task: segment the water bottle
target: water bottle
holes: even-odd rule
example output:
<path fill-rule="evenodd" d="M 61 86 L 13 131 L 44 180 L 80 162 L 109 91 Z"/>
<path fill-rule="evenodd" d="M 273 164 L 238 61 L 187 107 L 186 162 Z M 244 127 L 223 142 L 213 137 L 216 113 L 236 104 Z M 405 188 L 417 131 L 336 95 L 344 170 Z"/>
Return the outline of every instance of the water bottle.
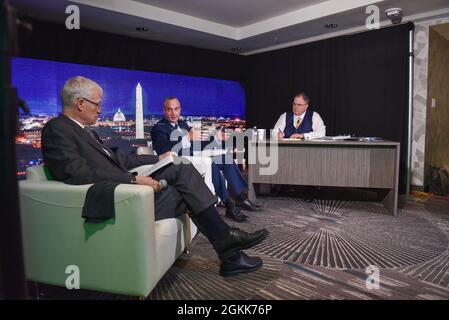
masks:
<path fill-rule="evenodd" d="M 258 133 L 257 126 L 254 126 L 253 129 L 252 136 L 252 140 L 254 141 L 258 141 Z"/>

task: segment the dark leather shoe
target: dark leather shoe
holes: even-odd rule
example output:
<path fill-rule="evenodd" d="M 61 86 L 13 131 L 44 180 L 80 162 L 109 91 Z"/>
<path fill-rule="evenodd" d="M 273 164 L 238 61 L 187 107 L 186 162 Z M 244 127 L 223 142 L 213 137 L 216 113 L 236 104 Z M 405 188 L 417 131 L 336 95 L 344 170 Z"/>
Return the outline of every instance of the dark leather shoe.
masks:
<path fill-rule="evenodd" d="M 248 218 L 248 216 L 247 216 L 240 211 L 237 207 L 232 207 L 234 208 L 226 208 L 226 211 L 225 216 L 235 221 L 239 222 L 243 222 L 247 220 Z"/>
<path fill-rule="evenodd" d="M 220 270 L 219 274 L 224 277 L 234 275 L 241 273 L 246 273 L 255 271 L 259 269 L 263 264 L 262 259 L 258 257 L 251 257 L 247 255 L 242 251 L 240 259 L 234 262 L 229 260 L 223 260 L 220 266 Z"/>
<path fill-rule="evenodd" d="M 213 243 L 214 248 L 221 260 L 225 260 L 237 251 L 247 249 L 252 247 L 260 243 L 267 237 L 268 233 L 267 229 L 263 229 L 250 233 L 243 231 L 237 228 L 231 228 L 228 235 L 224 240 Z"/>
<path fill-rule="evenodd" d="M 237 201 L 236 204 L 237 207 L 243 210 L 252 211 L 260 211 L 263 209 L 262 206 L 257 205 L 253 203 L 248 199 L 244 200 L 246 201 Z"/>
<path fill-rule="evenodd" d="M 226 206 L 223 201 L 219 201 L 217 204 L 217 207 L 221 207 L 225 208 Z"/>

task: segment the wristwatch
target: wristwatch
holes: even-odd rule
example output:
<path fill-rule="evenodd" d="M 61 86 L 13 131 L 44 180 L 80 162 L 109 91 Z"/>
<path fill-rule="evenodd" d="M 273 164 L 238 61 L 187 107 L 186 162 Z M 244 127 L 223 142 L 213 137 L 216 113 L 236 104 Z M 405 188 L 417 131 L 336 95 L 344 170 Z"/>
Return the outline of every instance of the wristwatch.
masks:
<path fill-rule="evenodd" d="M 137 184 L 136 180 L 136 176 L 134 175 L 132 175 L 130 183 L 133 184 Z"/>

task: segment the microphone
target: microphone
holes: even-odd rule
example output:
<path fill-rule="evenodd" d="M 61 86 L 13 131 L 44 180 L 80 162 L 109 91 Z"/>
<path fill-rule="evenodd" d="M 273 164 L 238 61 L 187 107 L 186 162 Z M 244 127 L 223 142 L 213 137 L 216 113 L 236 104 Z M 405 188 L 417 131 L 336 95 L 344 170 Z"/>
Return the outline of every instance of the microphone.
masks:
<path fill-rule="evenodd" d="M 166 180 L 164 179 L 160 180 L 159 179 L 160 189 L 161 191 L 166 189 L 168 186 L 168 184 Z"/>

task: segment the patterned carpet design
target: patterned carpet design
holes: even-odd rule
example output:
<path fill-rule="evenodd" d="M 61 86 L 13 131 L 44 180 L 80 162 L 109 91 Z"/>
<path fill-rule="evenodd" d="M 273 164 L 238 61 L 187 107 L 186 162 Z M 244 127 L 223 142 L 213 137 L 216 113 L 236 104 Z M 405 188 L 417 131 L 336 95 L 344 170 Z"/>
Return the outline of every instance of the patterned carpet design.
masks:
<path fill-rule="evenodd" d="M 347 206 L 340 204 L 336 205 L 315 201 L 311 203 L 305 203 L 301 200 L 289 200 L 282 206 L 283 210 L 275 210 L 283 201 L 267 202 L 267 211 L 271 212 L 264 220 L 267 225 L 271 225 L 272 237 L 258 247 L 257 251 L 283 260 L 295 263 L 342 269 L 358 269 L 365 268 L 370 265 L 375 265 L 381 268 L 395 268 L 412 265 L 428 261 L 442 254 L 448 244 L 447 238 L 443 232 L 421 217 L 401 214 L 397 217 L 393 218 L 385 213 L 372 213 L 369 205 L 361 203 L 351 203 Z M 285 222 L 278 226 L 269 221 L 277 215 Z"/>
<path fill-rule="evenodd" d="M 400 210 L 397 216 L 390 215 L 381 204 L 374 202 L 323 200 L 306 201 L 301 198 L 262 198 L 258 201 L 264 205 L 264 210 L 256 213 L 249 212 L 250 223 L 236 223 L 224 218 L 230 224 L 250 232 L 263 227 L 271 232 L 265 241 L 245 252 L 263 258 L 264 266 L 257 272 L 224 278 L 218 275 L 219 261 L 210 244 L 203 235 L 198 234 L 193 241 L 189 254 L 183 254 L 161 280 L 147 299 L 156 300 L 179 300 L 228 299 L 237 300 L 270 299 L 449 299 L 449 201 L 434 199 L 426 201 L 412 199 Z M 74 295 L 61 288 L 40 286 L 40 297 L 44 299 L 62 298 L 73 299 L 131 299 L 129 297 L 91 292 L 80 290 Z M 367 274 L 364 269 L 371 265 L 378 267 L 380 276 L 380 289 L 369 289 L 366 284 Z M 225 209 L 218 208 L 223 215 Z"/>

